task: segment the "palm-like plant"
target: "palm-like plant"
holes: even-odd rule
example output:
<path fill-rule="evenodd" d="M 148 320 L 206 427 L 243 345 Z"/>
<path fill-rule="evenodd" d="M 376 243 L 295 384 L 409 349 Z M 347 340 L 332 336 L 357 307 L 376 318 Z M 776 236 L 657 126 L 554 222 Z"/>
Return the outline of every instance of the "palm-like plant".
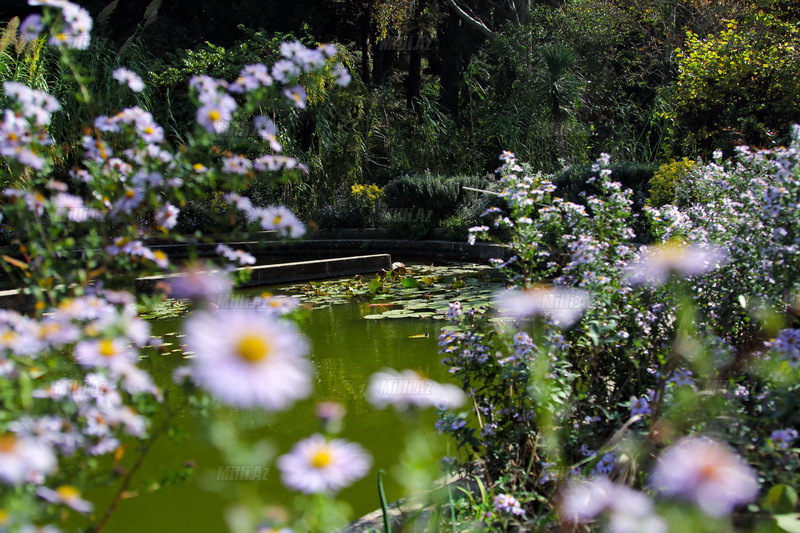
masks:
<path fill-rule="evenodd" d="M 554 137 L 560 153 L 565 155 L 563 124 L 572 114 L 579 90 L 579 81 L 573 72 L 576 61 L 576 54 L 571 48 L 558 44 L 550 44 L 542 47 L 540 63 L 532 89 L 535 100 L 541 106 L 552 124 Z"/>

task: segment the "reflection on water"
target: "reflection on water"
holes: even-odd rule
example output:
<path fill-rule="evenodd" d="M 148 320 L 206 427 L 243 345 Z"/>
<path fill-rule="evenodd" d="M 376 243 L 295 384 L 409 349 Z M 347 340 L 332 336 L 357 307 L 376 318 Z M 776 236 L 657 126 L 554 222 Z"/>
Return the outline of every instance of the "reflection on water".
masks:
<path fill-rule="evenodd" d="M 347 411 L 343 437 L 357 442 L 370 451 L 375 461 L 369 476 L 340 494 L 353 508 L 354 518 L 379 507 L 375 478 L 378 467 L 390 470 L 401 454 L 408 424 L 392 410 L 376 411 L 366 401 L 364 393 L 369 375 L 384 367 L 417 370 L 436 380 L 449 381 L 447 370 L 441 363 L 436 343 L 443 322 L 430 320 L 363 320 L 361 316 L 371 313 L 366 304 L 351 303 L 315 310 L 301 326 L 312 345 L 311 357 L 317 369 L 313 398 L 297 405 L 289 411 L 273 415 L 260 412 L 225 409 L 216 409 L 210 418 L 231 420 L 242 433 L 253 440 L 270 439 L 277 455 L 288 452 L 294 443 L 318 430 L 313 408 L 318 401 L 334 400 L 343 404 Z M 237 483 L 258 483 L 263 499 L 276 504 L 290 506 L 294 496 L 281 485 L 277 468 L 269 461 L 270 470 L 264 481 L 214 482 L 216 474 L 223 461 L 206 439 L 202 427 L 209 422 L 199 422 L 179 411 L 172 421 L 185 432 L 185 438 L 176 442 L 165 436 L 160 438 L 131 486 L 139 495 L 122 502 L 105 531 L 117 533 L 140 533 L 145 531 L 225 532 L 224 512 L 228 503 L 236 498 Z M 148 364 L 162 387 L 168 387 L 172 370 L 185 362 L 180 353 L 155 356 Z M 196 473 L 186 482 L 149 493 L 148 487 L 162 478 L 165 471 L 178 471 L 187 460 L 197 464 Z M 430 433 L 430 441 L 438 443 L 444 456 L 447 441 L 432 429 L 436 414 L 428 410 L 416 421 Z M 91 495 L 98 513 L 102 513 L 117 491 L 118 483 Z M 153 323 L 153 335 L 164 335 L 180 328 L 178 320 L 163 320 Z M 404 496 L 389 476 L 386 485 L 389 501 Z M 179 388 L 169 399 L 179 405 L 182 400 Z M 210 483 L 222 490 L 225 496 L 207 489 Z M 164 341 L 179 344 L 183 339 L 167 336 Z M 128 467 L 136 458 L 125 457 L 124 464 Z M 409 339 L 410 335 L 425 334 L 430 337 Z"/>

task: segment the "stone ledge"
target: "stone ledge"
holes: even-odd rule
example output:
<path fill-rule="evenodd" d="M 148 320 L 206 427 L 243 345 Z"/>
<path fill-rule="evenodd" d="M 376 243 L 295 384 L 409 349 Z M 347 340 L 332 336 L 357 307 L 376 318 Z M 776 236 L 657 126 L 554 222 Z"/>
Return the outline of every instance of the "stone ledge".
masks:
<path fill-rule="evenodd" d="M 252 272 L 250 280 L 241 286 L 248 287 L 321 279 L 391 270 L 391 256 L 387 254 L 374 254 L 372 255 L 354 256 L 330 259 L 295 262 L 269 265 L 242 267 L 236 270 L 248 270 Z M 33 300 L 17 289 L 0 291 L 0 309 L 14 309 L 24 313 L 33 310 Z M 154 292 L 156 284 L 161 281 L 181 276 L 180 272 L 134 279 L 133 285 L 134 291 L 150 293 Z"/>
<path fill-rule="evenodd" d="M 251 274 L 251 279 L 240 287 L 250 287 L 302 281 L 376 272 L 383 270 L 390 270 L 392 262 L 390 254 L 376 254 L 374 255 L 357 256 L 329 259 L 295 262 L 272 265 L 253 266 L 237 268 L 238 271 L 250 270 Z M 159 281 L 182 276 L 179 273 L 139 278 L 135 280 L 135 290 L 141 292 L 152 292 Z"/>

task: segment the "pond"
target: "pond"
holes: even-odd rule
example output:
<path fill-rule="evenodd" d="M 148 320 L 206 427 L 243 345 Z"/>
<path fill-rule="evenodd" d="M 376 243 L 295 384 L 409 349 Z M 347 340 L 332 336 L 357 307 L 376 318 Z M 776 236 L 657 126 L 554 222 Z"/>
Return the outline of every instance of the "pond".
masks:
<path fill-rule="evenodd" d="M 440 320 L 402 318 L 390 320 L 368 320 L 363 318 L 379 312 L 368 302 L 351 302 L 317 307 L 300 326 L 311 344 L 311 357 L 316 368 L 313 396 L 285 412 L 275 414 L 231 409 L 215 409 L 209 420 L 199 421 L 178 410 L 172 423 L 184 431 L 184 437 L 176 441 L 165 435 L 158 440 L 131 484 L 132 494 L 120 504 L 105 531 L 122 533 L 148 531 L 226 531 L 225 510 L 237 493 L 237 485 L 255 482 L 264 500 L 279 505 L 292 503 L 294 495 L 281 485 L 279 472 L 272 461 L 263 466 L 271 468 L 260 481 L 216 481 L 217 469 L 226 463 L 215 448 L 208 442 L 202 426 L 220 420 L 230 421 L 249 441 L 270 440 L 275 456 L 288 452 L 295 443 L 319 430 L 313 410 L 318 402 L 332 400 L 341 403 L 347 410 L 342 437 L 359 443 L 371 453 L 374 463 L 369 475 L 341 493 L 341 498 L 351 504 L 354 519 L 379 507 L 375 474 L 380 467 L 390 472 L 402 452 L 410 423 L 391 409 L 376 410 L 366 401 L 365 390 L 369 375 L 383 368 L 413 369 L 437 381 L 453 382 L 438 353 L 437 339 L 444 322 Z M 182 405 L 181 389 L 169 385 L 172 371 L 186 362 L 181 351 L 157 356 L 147 363 L 161 386 L 170 390 L 171 405 Z M 442 456 L 449 455 L 447 439 L 434 430 L 435 412 L 428 410 L 415 419 Z M 178 349 L 183 340 L 174 333 L 180 329 L 180 319 L 153 320 L 153 333 Z M 147 489 L 163 479 L 165 471 L 178 472 L 188 460 L 196 465 L 194 472 L 185 482 L 164 486 L 155 492 Z M 94 501 L 97 513 L 102 513 L 117 493 L 117 481 L 107 488 L 87 495 Z M 385 482 L 388 500 L 393 501 L 405 495 L 389 474 Z M 130 466 L 135 458 L 127 456 L 123 463 Z M 487 281 L 484 291 L 494 287 L 496 283 Z M 457 300 L 460 292 L 455 289 L 453 296 Z M 471 298 L 476 284 L 471 283 Z M 246 291 L 257 294 L 263 289 Z M 130 453 L 135 454 L 135 444 Z"/>

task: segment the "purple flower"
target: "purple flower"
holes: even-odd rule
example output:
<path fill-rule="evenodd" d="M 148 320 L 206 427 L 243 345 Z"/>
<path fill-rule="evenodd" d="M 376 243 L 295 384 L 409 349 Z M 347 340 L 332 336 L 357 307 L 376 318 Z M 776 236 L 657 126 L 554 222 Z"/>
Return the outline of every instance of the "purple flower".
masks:
<path fill-rule="evenodd" d="M 661 285 L 666 282 L 671 273 L 675 272 L 687 276 L 694 276 L 714 270 L 727 258 L 727 253 L 719 247 L 702 247 L 698 245 L 683 245 L 669 242 L 664 244 L 647 247 L 639 260 L 632 264 L 627 278 L 629 283 L 633 285 L 639 285 L 643 284 L 653 287 Z"/>
<path fill-rule="evenodd" d="M 449 308 L 446 314 L 446 318 L 450 320 L 454 320 L 463 313 L 462 311 L 460 302 L 453 302 L 449 304 Z"/>
<path fill-rule="evenodd" d="M 298 85 L 297 86 L 284 90 L 284 95 L 290 100 L 294 103 L 295 107 L 301 109 L 305 109 L 306 105 L 306 99 L 307 95 L 305 90 L 302 86 Z"/>
<path fill-rule="evenodd" d="M 291 452 L 278 458 L 277 464 L 281 472 L 282 481 L 287 487 L 307 493 L 335 492 L 350 485 L 365 475 L 370 469 L 372 461 L 368 453 L 359 445 L 342 439 L 329 440 L 319 434 L 315 434 L 295 445 Z"/>
<path fill-rule="evenodd" d="M 141 78 L 134 72 L 128 69 L 120 67 L 113 72 L 112 77 L 122 85 L 127 85 L 133 92 L 143 92 L 145 85 Z"/>
<path fill-rule="evenodd" d="M 713 516 L 724 516 L 730 513 L 735 506 L 753 501 L 758 492 L 759 486 L 755 472 L 725 445 L 709 438 L 699 437 L 686 437 L 663 452 L 652 475 L 651 484 L 660 494 L 685 498 L 695 503 L 706 513 Z"/>
<path fill-rule="evenodd" d="M 665 521 L 653 513 L 653 504 L 647 496 L 626 486 L 612 483 L 606 476 L 589 481 L 571 482 L 562 493 L 560 511 L 562 519 L 571 524 L 583 524 L 591 522 L 601 515 L 608 516 L 608 531 L 616 533 L 640 531 L 651 533 L 666 533 L 667 529 Z"/>
<path fill-rule="evenodd" d="M 41 15 L 36 14 L 31 14 L 23 20 L 19 27 L 21 39 L 31 41 L 36 39 L 44 28 Z"/>
<path fill-rule="evenodd" d="M 592 475 L 607 475 L 611 473 L 616 463 L 616 456 L 612 453 L 606 453 L 600 460 L 596 465 L 592 472 Z"/>
<path fill-rule="evenodd" d="M 632 397 L 630 406 L 631 410 L 631 416 L 642 415 L 644 416 L 653 413 L 649 405 L 648 399 L 645 397 L 638 398 Z"/>
<path fill-rule="evenodd" d="M 552 288 L 535 288 L 522 291 L 514 290 L 503 291 L 495 295 L 495 305 L 501 315 L 519 317 L 546 316 L 552 319 L 553 323 L 561 327 L 568 327 L 575 323 L 590 304 L 590 297 L 588 291 L 554 287 Z"/>
<path fill-rule="evenodd" d="M 786 360 L 791 366 L 796 367 L 800 366 L 800 329 L 793 329 L 789 328 L 782 331 L 775 340 L 770 343 L 773 350 L 774 350 L 785 356 Z"/>
<path fill-rule="evenodd" d="M 500 494 L 494 498 L 493 504 L 496 511 L 498 512 L 509 513 L 518 516 L 524 516 L 525 512 L 521 507 L 519 501 L 511 495 L 505 494 Z"/>
<path fill-rule="evenodd" d="M 777 448 L 786 450 L 790 445 L 798 436 L 798 432 L 792 428 L 788 428 L 786 429 L 776 430 L 771 433 L 769 439 Z"/>

